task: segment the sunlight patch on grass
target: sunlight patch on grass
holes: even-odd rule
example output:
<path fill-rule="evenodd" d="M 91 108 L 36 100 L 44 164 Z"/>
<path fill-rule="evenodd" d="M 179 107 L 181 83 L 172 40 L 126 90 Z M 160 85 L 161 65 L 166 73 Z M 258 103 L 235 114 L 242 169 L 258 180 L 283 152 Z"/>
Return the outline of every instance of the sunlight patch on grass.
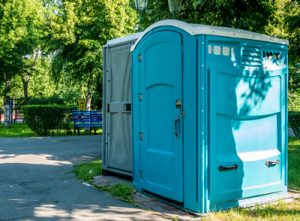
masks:
<path fill-rule="evenodd" d="M 300 200 L 298 199 L 291 203 L 287 203 L 281 202 L 265 206 L 257 206 L 253 208 L 245 209 L 233 209 L 226 211 L 214 213 L 211 214 L 207 217 L 202 220 L 207 221 L 255 221 L 259 220 L 278 221 L 289 221 L 300 220 Z"/>
<path fill-rule="evenodd" d="M 37 136 L 36 133 L 31 130 L 26 123 L 13 123 L 15 124 L 11 124 L 9 127 L 5 128 L 3 124 L 0 124 L 0 137 L 8 138 L 19 137 L 35 137 Z M 49 134 L 49 136 L 77 136 L 77 131 L 74 135 L 73 133 L 73 129 L 69 131 L 67 131 L 63 129 L 59 130 L 51 130 Z M 82 129 L 80 131 L 80 135 L 89 135 L 90 133 L 84 131 L 86 130 Z M 102 134 L 102 130 L 103 129 L 99 128 L 95 131 L 97 135 Z M 94 131 L 93 129 L 91 135 L 94 135 Z"/>
<path fill-rule="evenodd" d="M 3 124 L 0 125 L 0 137 L 34 137 L 37 135 L 26 125 L 28 124 L 22 123 L 13 123 L 15 124 L 11 124 L 9 127 L 5 128 Z"/>

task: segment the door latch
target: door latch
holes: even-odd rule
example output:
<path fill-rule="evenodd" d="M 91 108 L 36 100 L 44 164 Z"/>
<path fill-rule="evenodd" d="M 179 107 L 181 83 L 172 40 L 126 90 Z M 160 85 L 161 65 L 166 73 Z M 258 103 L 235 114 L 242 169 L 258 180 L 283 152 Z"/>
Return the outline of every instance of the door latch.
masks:
<path fill-rule="evenodd" d="M 238 169 L 238 165 L 236 164 L 235 164 L 231 166 L 219 166 L 218 169 L 220 172 L 222 171 L 237 170 Z"/>
<path fill-rule="evenodd" d="M 176 109 L 181 109 L 182 107 L 182 103 L 180 99 L 177 99 L 176 102 L 175 107 L 176 105 Z"/>
<path fill-rule="evenodd" d="M 278 161 L 266 161 L 265 163 L 267 167 L 276 166 L 274 165 L 279 165 L 280 164 L 280 160 L 276 160 Z"/>

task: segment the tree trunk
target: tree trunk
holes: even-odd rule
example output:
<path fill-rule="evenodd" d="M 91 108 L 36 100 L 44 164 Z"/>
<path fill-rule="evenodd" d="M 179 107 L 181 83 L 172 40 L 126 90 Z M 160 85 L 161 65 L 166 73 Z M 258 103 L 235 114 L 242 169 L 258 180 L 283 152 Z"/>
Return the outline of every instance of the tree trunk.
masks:
<path fill-rule="evenodd" d="M 29 99 L 28 91 L 29 81 L 29 77 L 27 80 L 22 74 L 21 79 L 22 77 L 23 90 L 25 102 L 27 103 Z"/>
<path fill-rule="evenodd" d="M 12 113 L 11 100 L 9 95 L 10 89 L 10 83 L 11 83 L 10 81 L 6 81 L 5 86 L 5 91 L 4 89 L 5 94 L 4 99 L 4 125 L 5 127 L 9 127 L 12 121 Z"/>
<path fill-rule="evenodd" d="M 86 101 L 86 110 L 89 111 L 91 110 L 91 98 L 92 100 L 91 87 L 89 82 L 88 84 L 87 90 Z M 86 133 L 90 132 L 91 134 L 91 128 L 85 128 L 85 133 Z"/>
<path fill-rule="evenodd" d="M 91 110 L 91 103 L 92 97 L 91 92 L 88 86 L 88 91 L 86 97 L 86 110 Z"/>
<path fill-rule="evenodd" d="M 91 88 L 92 82 L 92 74 L 90 73 L 87 86 L 87 90 L 86 101 L 86 110 L 91 110 L 91 106 L 92 94 L 91 90 L 93 89 Z"/>

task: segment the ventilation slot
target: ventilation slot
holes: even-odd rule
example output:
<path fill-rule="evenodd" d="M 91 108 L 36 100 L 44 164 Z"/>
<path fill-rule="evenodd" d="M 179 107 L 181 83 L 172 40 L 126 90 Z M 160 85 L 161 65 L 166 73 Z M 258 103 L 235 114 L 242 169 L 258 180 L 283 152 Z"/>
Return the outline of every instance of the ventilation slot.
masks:
<path fill-rule="evenodd" d="M 260 48 L 259 47 L 249 46 L 243 46 L 242 49 L 242 64 L 244 67 L 259 68 L 262 66 L 262 53 Z"/>

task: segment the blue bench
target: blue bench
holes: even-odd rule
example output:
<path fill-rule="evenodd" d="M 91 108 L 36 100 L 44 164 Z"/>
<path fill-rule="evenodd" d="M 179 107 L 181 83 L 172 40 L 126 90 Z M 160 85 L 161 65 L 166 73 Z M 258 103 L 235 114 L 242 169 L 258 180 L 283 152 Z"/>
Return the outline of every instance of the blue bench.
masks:
<path fill-rule="evenodd" d="M 88 129 L 91 131 L 93 128 L 95 135 L 96 133 L 97 128 L 102 128 L 102 113 L 103 112 L 94 110 L 90 111 L 83 111 L 73 110 L 72 113 L 72 117 L 74 124 L 74 135 L 77 129 L 78 135 L 80 134 L 80 130 L 81 128 Z"/>

